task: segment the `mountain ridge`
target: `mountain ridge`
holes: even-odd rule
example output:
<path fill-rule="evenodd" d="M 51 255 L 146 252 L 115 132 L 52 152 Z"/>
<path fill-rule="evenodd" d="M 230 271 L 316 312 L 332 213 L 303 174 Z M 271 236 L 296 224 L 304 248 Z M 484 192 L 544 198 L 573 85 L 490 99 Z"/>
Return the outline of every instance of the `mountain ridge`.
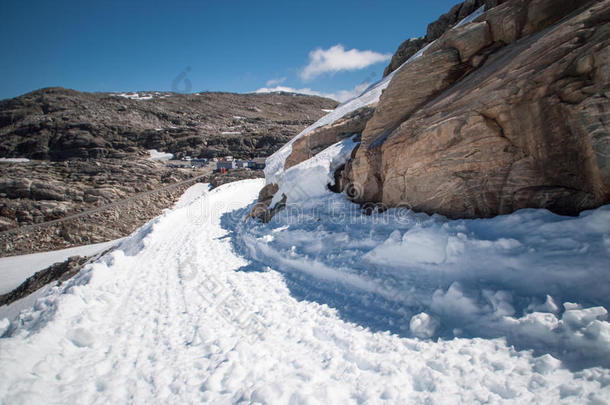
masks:
<path fill-rule="evenodd" d="M 323 109 L 332 109 L 337 105 L 336 101 L 315 96 L 276 93 L 270 94 L 241 94 L 221 92 L 211 92 L 188 94 L 165 92 L 91 93 L 55 87 L 36 90 L 15 98 L 0 100 L 0 155 L 4 157 L 21 157 L 45 160 L 63 160 L 77 158 L 122 158 L 132 155 L 144 155 L 146 149 L 164 150 L 177 156 L 214 157 L 229 155 L 246 158 L 269 155 L 292 136 L 324 114 Z"/>

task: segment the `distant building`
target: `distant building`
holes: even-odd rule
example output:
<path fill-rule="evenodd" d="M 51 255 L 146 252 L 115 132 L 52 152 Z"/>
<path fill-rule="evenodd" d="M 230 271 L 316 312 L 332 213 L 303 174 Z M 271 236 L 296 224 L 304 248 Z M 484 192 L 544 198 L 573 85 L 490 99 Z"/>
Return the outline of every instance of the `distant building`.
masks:
<path fill-rule="evenodd" d="M 249 167 L 255 170 L 261 170 L 265 168 L 265 166 L 266 158 L 257 158 L 250 160 L 248 163 L 248 167 Z"/>
<path fill-rule="evenodd" d="M 235 163 L 236 168 L 245 168 L 249 167 L 248 163 L 249 162 L 244 160 L 238 159 L 234 161 Z"/>
<path fill-rule="evenodd" d="M 218 171 L 222 171 L 223 169 L 227 171 L 235 168 L 235 162 L 231 161 L 218 161 L 216 164 L 216 170 Z"/>
<path fill-rule="evenodd" d="M 192 158 L 190 161 L 191 166 L 195 168 L 200 168 L 208 165 L 208 160 L 204 158 Z"/>
<path fill-rule="evenodd" d="M 167 161 L 167 163 L 168 166 L 174 168 L 189 168 L 191 167 L 191 163 L 187 161 L 177 160 L 171 160 Z"/>
<path fill-rule="evenodd" d="M 201 168 L 208 165 L 208 160 L 200 158 L 191 158 L 188 160 L 171 160 L 167 161 L 167 166 L 174 168 Z"/>

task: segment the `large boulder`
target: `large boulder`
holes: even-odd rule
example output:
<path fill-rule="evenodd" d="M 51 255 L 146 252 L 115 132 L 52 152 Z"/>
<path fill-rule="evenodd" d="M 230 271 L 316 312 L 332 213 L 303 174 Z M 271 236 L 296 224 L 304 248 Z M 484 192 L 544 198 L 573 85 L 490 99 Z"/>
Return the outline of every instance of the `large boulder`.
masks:
<path fill-rule="evenodd" d="M 395 74 L 390 84 L 385 90 L 380 98 L 377 108 L 373 116 L 368 122 L 362 134 L 361 146 L 351 167 L 351 177 L 353 182 L 362 186 L 362 194 L 358 197 L 365 201 L 377 201 L 381 199 L 381 186 L 377 177 L 370 174 L 379 172 L 378 164 L 380 160 L 380 147 L 392 130 L 431 98 L 437 95 L 461 77 L 464 72 L 464 67 L 460 60 L 459 53 L 454 49 L 441 49 L 417 60 L 407 65 Z"/>
<path fill-rule="evenodd" d="M 472 23 L 441 36 L 436 46 L 427 51 L 416 63 L 408 65 L 396 74 L 381 98 L 377 109 L 362 135 L 362 143 L 349 167 L 349 178 L 363 189 L 356 199 L 361 202 L 381 202 L 391 206 L 406 204 L 417 210 L 457 217 L 479 217 L 496 215 L 527 207 L 547 208 L 559 213 L 572 214 L 610 202 L 610 23 L 610 0 L 594 1 L 559 0 L 511 0 L 489 11 Z"/>
<path fill-rule="evenodd" d="M 257 202 L 250 211 L 246 219 L 249 218 L 255 218 L 265 223 L 269 222 L 276 213 L 283 209 L 286 201 L 286 195 L 282 196 L 282 200 L 272 208 L 270 208 L 271 203 L 275 195 L 279 190 L 279 186 L 273 182 L 265 186 L 259 193 Z"/>

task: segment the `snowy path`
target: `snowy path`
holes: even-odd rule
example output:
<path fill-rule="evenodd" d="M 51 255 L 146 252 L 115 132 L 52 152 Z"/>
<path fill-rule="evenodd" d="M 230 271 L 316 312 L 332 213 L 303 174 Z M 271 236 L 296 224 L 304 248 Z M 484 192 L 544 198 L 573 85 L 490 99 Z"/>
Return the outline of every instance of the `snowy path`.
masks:
<path fill-rule="evenodd" d="M 99 403 L 176 404 L 206 402 L 215 404 L 234 403 L 328 404 L 371 403 L 463 403 L 511 401 L 543 403 L 605 402 L 610 396 L 610 375 L 607 369 L 595 368 L 574 372 L 558 367 L 559 362 L 548 355 L 536 358 L 529 352 L 517 352 L 500 339 L 456 339 L 437 342 L 398 337 L 387 332 L 373 332 L 356 324 L 343 321 L 335 310 L 311 301 L 294 299 L 282 273 L 269 269 L 265 271 L 239 271 L 252 263 L 234 253 L 230 232 L 222 224 L 241 222 L 244 207 L 253 202 L 264 180 L 248 180 L 219 187 L 202 198 L 155 219 L 123 242 L 117 249 L 83 271 L 64 286 L 56 288 L 10 326 L 0 342 L 0 403 Z"/>

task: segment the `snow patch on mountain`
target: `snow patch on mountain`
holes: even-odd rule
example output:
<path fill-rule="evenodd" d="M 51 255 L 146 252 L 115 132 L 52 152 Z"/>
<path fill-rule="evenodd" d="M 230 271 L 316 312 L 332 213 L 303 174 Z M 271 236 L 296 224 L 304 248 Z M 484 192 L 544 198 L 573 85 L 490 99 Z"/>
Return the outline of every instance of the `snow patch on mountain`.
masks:
<path fill-rule="evenodd" d="M 148 160 L 156 160 L 165 161 L 173 159 L 174 155 L 171 153 L 166 152 L 158 151 L 155 149 L 149 149 L 148 152 L 150 156 L 149 156 Z"/>

